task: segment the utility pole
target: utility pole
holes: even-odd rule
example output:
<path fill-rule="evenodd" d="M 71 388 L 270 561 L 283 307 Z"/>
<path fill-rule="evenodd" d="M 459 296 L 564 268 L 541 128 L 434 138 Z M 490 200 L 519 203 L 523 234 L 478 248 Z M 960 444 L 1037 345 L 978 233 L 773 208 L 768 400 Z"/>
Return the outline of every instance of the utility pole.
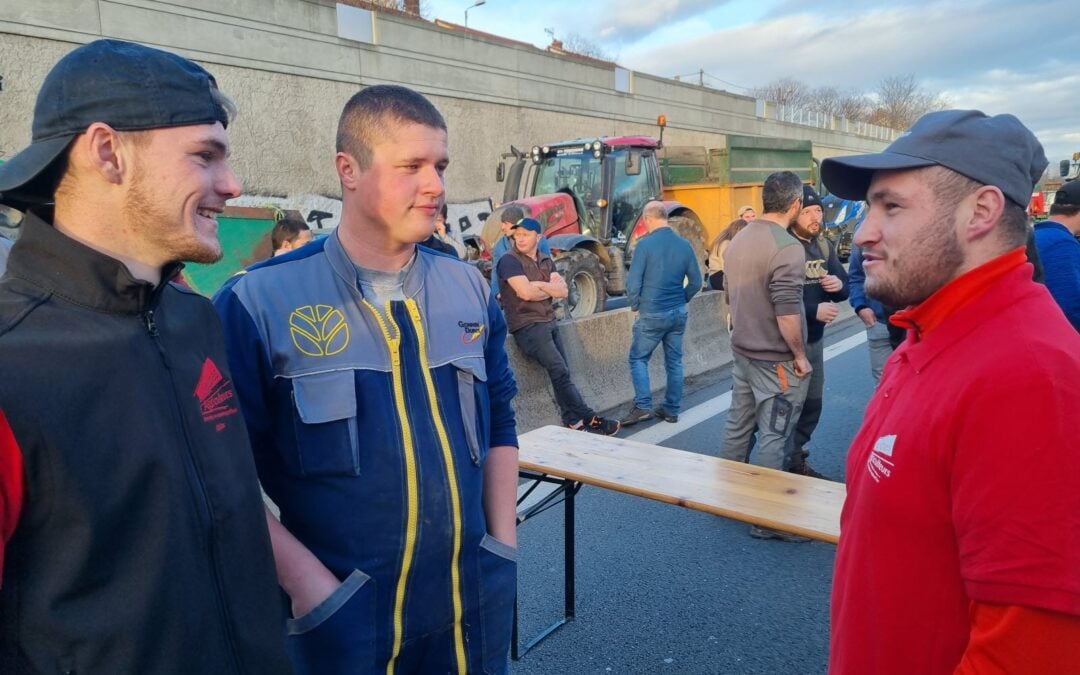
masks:
<path fill-rule="evenodd" d="M 703 68 L 699 70 L 699 86 L 704 87 L 704 73 Z"/>

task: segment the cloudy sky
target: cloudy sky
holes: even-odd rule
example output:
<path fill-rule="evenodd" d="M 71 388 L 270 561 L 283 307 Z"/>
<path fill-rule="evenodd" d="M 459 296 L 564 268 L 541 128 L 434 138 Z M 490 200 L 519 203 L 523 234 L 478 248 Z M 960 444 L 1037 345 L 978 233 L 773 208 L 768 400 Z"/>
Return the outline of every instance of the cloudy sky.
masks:
<path fill-rule="evenodd" d="M 489 0 L 469 11 L 469 27 L 544 46 L 550 42 L 545 27 L 561 38 L 574 32 L 596 43 L 624 67 L 661 76 L 694 76 L 703 68 L 707 85 L 739 93 L 782 76 L 794 76 L 811 85 L 872 91 L 884 76 L 913 74 L 925 88 L 942 93 L 954 107 L 981 109 L 990 114 L 1009 112 L 1016 115 L 1040 137 L 1053 164 L 1080 151 L 1080 0 Z M 425 0 L 430 16 L 462 24 L 465 8 L 475 0 Z"/>

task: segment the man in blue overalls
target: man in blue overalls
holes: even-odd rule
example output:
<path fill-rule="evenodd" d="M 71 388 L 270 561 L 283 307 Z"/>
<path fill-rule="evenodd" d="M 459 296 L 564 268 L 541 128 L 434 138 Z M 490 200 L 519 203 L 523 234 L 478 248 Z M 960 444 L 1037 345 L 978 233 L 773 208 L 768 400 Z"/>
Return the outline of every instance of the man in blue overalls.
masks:
<path fill-rule="evenodd" d="M 288 644 L 297 672 L 321 675 L 379 673 L 506 673 L 515 591 L 517 441 L 511 400 L 517 390 L 504 348 L 506 323 L 485 279 L 467 263 L 416 245 L 430 235 L 444 198 L 444 171 L 448 163 L 446 124 L 438 111 L 422 95 L 401 86 L 368 86 L 347 102 L 339 123 L 335 161 L 344 194 L 340 226 L 329 238 L 260 264 L 233 278 L 214 298 L 225 327 L 231 367 L 265 491 L 280 508 L 281 520 L 269 518 L 279 581 L 293 603 Z"/>

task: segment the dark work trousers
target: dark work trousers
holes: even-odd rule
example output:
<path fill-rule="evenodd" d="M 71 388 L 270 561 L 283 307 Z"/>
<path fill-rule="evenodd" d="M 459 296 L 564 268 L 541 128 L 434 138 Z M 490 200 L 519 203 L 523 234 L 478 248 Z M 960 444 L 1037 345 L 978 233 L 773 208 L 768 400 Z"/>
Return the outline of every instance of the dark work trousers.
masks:
<path fill-rule="evenodd" d="M 552 383 L 556 401 L 564 424 L 571 425 L 581 421 L 588 423 L 594 414 L 593 410 L 585 404 L 578 390 L 572 381 L 555 321 L 527 325 L 512 334 L 519 349 L 527 356 L 538 362 L 547 372 Z"/>
<path fill-rule="evenodd" d="M 788 461 L 787 469 L 798 467 L 805 463 L 809 453 L 805 448 L 819 422 L 822 410 L 824 384 L 825 380 L 823 356 L 824 339 L 806 344 L 806 352 L 807 358 L 813 370 L 809 379 L 807 394 L 795 430 L 795 446 Z"/>

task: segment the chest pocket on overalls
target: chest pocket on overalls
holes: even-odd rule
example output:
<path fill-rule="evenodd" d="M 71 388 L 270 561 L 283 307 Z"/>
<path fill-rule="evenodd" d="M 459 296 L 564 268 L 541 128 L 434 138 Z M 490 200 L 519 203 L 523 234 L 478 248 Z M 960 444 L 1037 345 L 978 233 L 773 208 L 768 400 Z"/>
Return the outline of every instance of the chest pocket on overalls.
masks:
<path fill-rule="evenodd" d="M 469 448 L 471 458 L 474 464 L 480 465 L 488 451 L 490 417 L 486 370 L 484 358 L 464 358 L 453 362 L 457 378 L 462 420 Z"/>
<path fill-rule="evenodd" d="M 293 419 L 296 445 L 301 473 L 306 476 L 359 475 L 356 385 L 354 371 L 344 370 L 300 376 L 292 379 Z"/>

